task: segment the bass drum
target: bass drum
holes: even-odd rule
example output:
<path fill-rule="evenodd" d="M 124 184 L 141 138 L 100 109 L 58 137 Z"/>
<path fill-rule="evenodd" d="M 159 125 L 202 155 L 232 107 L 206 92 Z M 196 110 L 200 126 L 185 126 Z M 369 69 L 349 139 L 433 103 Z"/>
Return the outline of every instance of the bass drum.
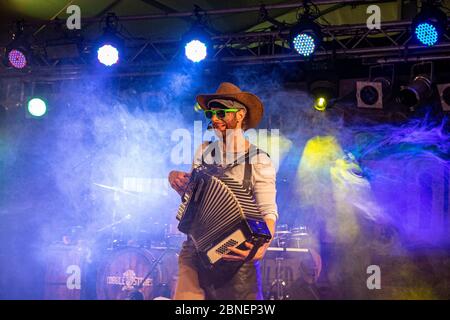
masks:
<path fill-rule="evenodd" d="M 97 299 L 104 300 L 137 300 L 170 299 L 174 292 L 178 266 L 177 255 L 172 251 L 128 247 L 124 247 L 113 251 L 106 257 L 97 274 L 96 289 L 97 295 Z M 151 275 L 144 279 L 151 269 L 153 268 Z M 155 266 L 155 262 L 162 256 L 161 260 Z M 136 287 L 140 285 L 140 289 Z"/>
<path fill-rule="evenodd" d="M 80 300 L 82 297 L 82 290 L 84 289 L 85 283 L 82 275 L 85 273 L 87 250 L 81 246 L 69 245 L 59 245 L 55 244 L 47 248 L 46 253 L 46 263 L 44 283 L 44 300 Z"/>

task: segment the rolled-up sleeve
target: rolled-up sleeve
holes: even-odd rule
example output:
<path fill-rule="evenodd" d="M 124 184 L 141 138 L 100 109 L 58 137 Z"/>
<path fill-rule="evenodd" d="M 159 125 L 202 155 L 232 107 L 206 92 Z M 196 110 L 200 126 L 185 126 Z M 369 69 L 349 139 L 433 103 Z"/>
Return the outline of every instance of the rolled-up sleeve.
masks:
<path fill-rule="evenodd" d="M 253 176 L 254 180 L 253 191 L 256 202 L 261 213 L 265 219 L 278 220 L 278 213 L 276 201 L 276 171 L 270 158 L 266 155 L 258 155 L 258 160 L 253 166 Z"/>

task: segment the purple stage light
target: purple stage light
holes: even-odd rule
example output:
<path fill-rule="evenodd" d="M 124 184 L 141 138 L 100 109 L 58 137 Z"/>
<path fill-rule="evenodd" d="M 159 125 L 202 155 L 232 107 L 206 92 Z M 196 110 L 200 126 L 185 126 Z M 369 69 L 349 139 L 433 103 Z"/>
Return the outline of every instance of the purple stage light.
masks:
<path fill-rule="evenodd" d="M 10 63 L 14 68 L 21 69 L 27 66 L 27 60 L 25 55 L 22 51 L 15 49 L 14 49 L 10 51 L 8 55 L 8 59 Z"/>

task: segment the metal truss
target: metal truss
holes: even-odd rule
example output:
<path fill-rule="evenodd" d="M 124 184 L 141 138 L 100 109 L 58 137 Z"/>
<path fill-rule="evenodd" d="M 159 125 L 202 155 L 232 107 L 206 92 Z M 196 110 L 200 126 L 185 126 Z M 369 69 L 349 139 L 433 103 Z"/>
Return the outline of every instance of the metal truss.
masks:
<path fill-rule="evenodd" d="M 250 64 L 291 63 L 306 63 L 312 60 L 335 59 L 361 59 L 367 63 L 387 63 L 397 61 L 412 61 L 450 59 L 450 37 L 446 33 L 440 43 L 430 48 L 426 48 L 415 43 L 411 35 L 409 20 L 382 23 L 381 29 L 368 29 L 365 24 L 332 26 L 323 26 L 322 30 L 324 37 L 321 47 L 309 58 L 302 57 L 288 46 L 288 36 L 289 30 L 230 34 L 211 37 L 213 45 L 212 50 L 204 63 L 209 64 L 219 63 L 234 66 Z M 184 57 L 181 39 L 151 39 L 147 40 L 127 40 L 126 55 L 121 61 L 116 75 L 125 76 L 153 75 L 163 73 L 171 65 L 177 65 Z M 77 58 L 49 61 L 45 54 L 45 47 L 35 47 L 34 52 L 36 57 L 35 62 L 26 72 L 9 69 L 0 70 L 0 77 L 9 76 L 32 76 L 72 78 L 92 75 L 92 44 L 86 43 L 82 46 L 87 49 Z"/>

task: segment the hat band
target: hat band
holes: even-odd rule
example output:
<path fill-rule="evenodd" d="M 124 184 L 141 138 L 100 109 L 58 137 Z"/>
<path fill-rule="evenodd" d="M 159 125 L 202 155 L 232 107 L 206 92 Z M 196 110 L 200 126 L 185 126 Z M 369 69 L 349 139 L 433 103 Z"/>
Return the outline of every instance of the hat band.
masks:
<path fill-rule="evenodd" d="M 247 110 L 246 106 L 237 101 L 233 100 L 225 99 L 213 99 L 207 103 L 207 107 L 209 108 L 213 107 L 217 107 L 213 105 L 216 104 L 218 104 L 217 108 L 218 107 L 223 106 L 227 108 L 243 109 Z"/>

